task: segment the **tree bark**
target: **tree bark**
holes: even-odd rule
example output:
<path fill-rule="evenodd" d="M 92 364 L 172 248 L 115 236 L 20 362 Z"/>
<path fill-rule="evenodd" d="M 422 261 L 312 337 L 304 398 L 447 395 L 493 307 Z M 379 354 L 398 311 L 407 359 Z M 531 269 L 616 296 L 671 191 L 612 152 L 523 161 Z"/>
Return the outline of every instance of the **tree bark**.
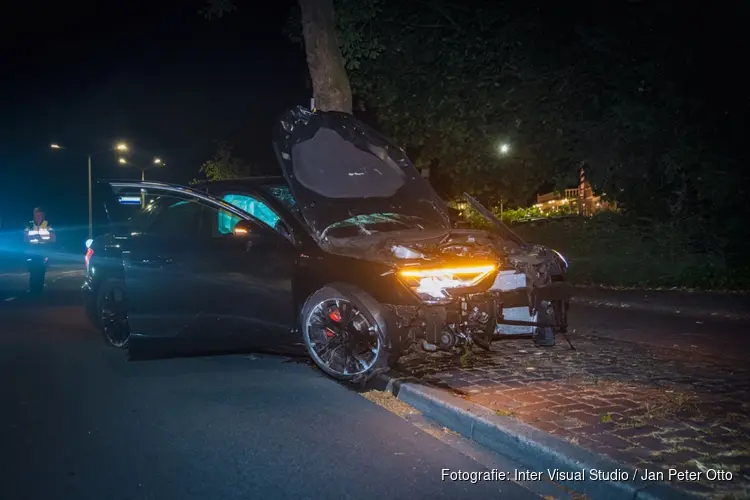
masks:
<path fill-rule="evenodd" d="M 301 22 L 308 66 L 311 76 L 316 109 L 323 111 L 338 111 L 352 114 L 352 94 L 341 51 L 337 42 L 335 29 L 333 0 L 298 0 L 301 10 Z"/>

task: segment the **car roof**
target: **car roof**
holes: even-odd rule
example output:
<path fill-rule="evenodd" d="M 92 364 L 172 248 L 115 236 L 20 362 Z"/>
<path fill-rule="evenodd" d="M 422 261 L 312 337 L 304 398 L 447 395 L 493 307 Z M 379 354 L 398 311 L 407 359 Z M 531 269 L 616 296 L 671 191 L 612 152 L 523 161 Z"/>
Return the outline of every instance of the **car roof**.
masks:
<path fill-rule="evenodd" d="M 229 179 L 217 181 L 209 181 L 203 182 L 189 186 L 193 189 L 211 191 L 215 189 L 242 187 L 248 189 L 256 189 L 264 186 L 275 185 L 287 185 L 286 179 L 282 176 L 264 176 L 262 177 L 246 177 L 233 179 Z"/>
<path fill-rule="evenodd" d="M 280 176 L 250 177 L 239 177 L 235 179 L 226 179 L 218 181 L 206 181 L 191 185 L 190 188 L 200 191 L 213 192 L 219 191 L 223 189 L 247 189 L 257 191 L 266 186 L 288 186 L 285 178 Z"/>

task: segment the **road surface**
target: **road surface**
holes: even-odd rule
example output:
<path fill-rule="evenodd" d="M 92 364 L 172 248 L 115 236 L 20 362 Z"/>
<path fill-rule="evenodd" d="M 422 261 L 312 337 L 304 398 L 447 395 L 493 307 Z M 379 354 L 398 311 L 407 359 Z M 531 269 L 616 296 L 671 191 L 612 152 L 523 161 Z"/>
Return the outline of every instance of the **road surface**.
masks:
<path fill-rule="evenodd" d="M 535 492 L 511 482 L 441 482 L 441 469 L 480 472 L 499 466 L 511 471 L 515 465 L 470 445 L 434 437 L 348 388 L 325 377 L 307 365 L 279 357 L 242 354 L 223 356 L 128 362 L 123 352 L 107 348 L 83 317 L 79 292 L 82 275 L 80 264 L 51 267 L 45 297 L 32 301 L 24 293 L 27 277 L 21 270 L 0 273 L 0 438 L 5 465 L 0 470 L 0 497 L 4 500 L 124 499 L 339 498 L 538 498 L 543 495 L 566 499 L 537 485 L 526 485 Z M 726 356 L 747 356 L 740 323 L 716 319 L 701 321 L 684 317 L 637 310 L 576 305 L 571 312 L 571 329 L 590 334 L 690 350 L 697 349 Z"/>
<path fill-rule="evenodd" d="M 750 321 L 719 318 L 703 318 L 699 319 L 676 313 L 666 313 L 628 308 L 573 304 L 570 309 L 569 322 L 571 337 L 575 343 L 575 334 L 579 333 L 656 346 L 682 350 L 739 360 L 746 360 L 750 355 L 750 344 L 747 340 L 747 333 L 750 328 Z M 558 336 L 558 342 L 565 341 Z"/>
<path fill-rule="evenodd" d="M 79 300 L 81 272 L 74 269 L 52 269 L 46 296 L 36 303 L 23 296 L 24 275 L 9 273 L 0 278 L 0 439 L 4 460 L 0 472 L 0 497 L 4 500 L 100 500 L 133 499 L 184 500 L 274 498 L 317 499 L 540 498 L 514 482 L 441 482 L 441 469 L 486 472 L 495 459 L 475 461 L 470 447 L 450 445 L 303 364 L 277 357 L 240 355 L 128 362 L 122 351 L 107 348 L 85 321 Z"/>

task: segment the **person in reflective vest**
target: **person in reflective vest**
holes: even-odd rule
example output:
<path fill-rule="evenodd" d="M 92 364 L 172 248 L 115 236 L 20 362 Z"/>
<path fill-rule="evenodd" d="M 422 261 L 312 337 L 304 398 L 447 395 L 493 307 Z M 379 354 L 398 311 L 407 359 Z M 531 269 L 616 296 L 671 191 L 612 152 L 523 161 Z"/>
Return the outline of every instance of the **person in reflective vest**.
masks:
<path fill-rule="evenodd" d="M 26 258 L 29 272 L 29 290 L 31 294 L 36 295 L 41 294 L 44 288 L 45 275 L 47 270 L 48 260 L 45 249 L 47 245 L 56 241 L 56 236 L 54 230 L 46 219 L 44 210 L 41 208 L 34 208 L 33 219 L 25 229 L 24 236 L 26 242 L 28 246 Z"/>
<path fill-rule="evenodd" d="M 25 229 L 25 241 L 33 245 L 47 243 L 54 243 L 56 240 L 56 236 L 54 230 L 46 219 L 45 211 L 40 207 L 34 208 L 33 219 Z"/>

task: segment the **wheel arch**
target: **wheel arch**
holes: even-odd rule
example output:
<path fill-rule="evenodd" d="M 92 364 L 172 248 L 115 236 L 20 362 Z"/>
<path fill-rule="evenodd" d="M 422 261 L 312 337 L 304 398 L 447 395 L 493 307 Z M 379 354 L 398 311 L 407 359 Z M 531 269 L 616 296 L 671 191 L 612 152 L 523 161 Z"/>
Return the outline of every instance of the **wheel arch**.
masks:
<path fill-rule="evenodd" d="M 396 344 L 392 335 L 392 329 L 396 326 L 391 312 L 366 291 L 351 283 L 340 281 L 333 281 L 335 282 L 324 283 L 312 290 L 310 294 L 305 297 L 300 306 L 298 314 L 300 325 L 304 319 L 302 316 L 304 306 L 311 297 L 319 290 L 326 288 L 330 288 L 339 292 L 352 298 L 355 305 L 360 309 L 364 308 L 370 313 L 377 324 L 381 343 L 388 351 L 392 351 Z"/>

